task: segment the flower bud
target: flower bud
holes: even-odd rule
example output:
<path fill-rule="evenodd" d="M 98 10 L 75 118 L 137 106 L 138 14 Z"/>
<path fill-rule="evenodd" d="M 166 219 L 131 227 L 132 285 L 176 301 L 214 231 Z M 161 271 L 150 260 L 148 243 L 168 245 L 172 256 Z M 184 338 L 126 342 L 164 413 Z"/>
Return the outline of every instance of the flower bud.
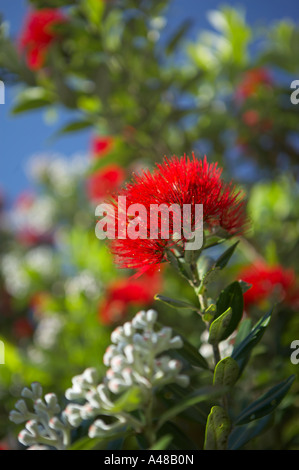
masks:
<path fill-rule="evenodd" d="M 15 407 L 21 414 L 26 415 L 28 413 L 28 409 L 26 404 L 24 400 L 18 400 L 16 404 L 15 403 Z"/>
<path fill-rule="evenodd" d="M 57 396 L 53 393 L 48 393 L 50 394 L 45 395 L 44 399 L 51 411 L 56 414 L 60 412 L 60 407 L 58 404 Z"/>
<path fill-rule="evenodd" d="M 19 433 L 18 438 L 19 442 L 23 445 L 26 446 L 30 446 L 36 444 L 36 440 L 34 436 L 33 436 L 26 430 L 24 429 Z"/>
<path fill-rule="evenodd" d="M 184 388 L 188 386 L 190 382 L 190 380 L 188 376 L 184 375 L 178 375 L 175 379 L 176 384 Z"/>
<path fill-rule="evenodd" d="M 157 316 L 158 316 L 156 311 L 152 309 L 151 309 L 146 312 L 146 319 L 148 323 L 153 324 L 156 322 L 157 318 Z"/>
<path fill-rule="evenodd" d="M 98 377 L 97 370 L 94 368 L 89 368 L 84 371 L 83 376 L 84 380 L 86 380 L 89 384 L 93 385 L 97 383 Z"/>
<path fill-rule="evenodd" d="M 25 426 L 26 428 L 30 433 L 30 434 L 36 438 L 37 437 L 39 433 L 38 424 L 36 420 L 29 420 L 26 424 Z"/>
<path fill-rule="evenodd" d="M 34 397 L 33 398 L 35 399 L 40 398 L 42 397 L 43 391 L 42 387 L 39 382 L 33 382 L 31 386 Z"/>
<path fill-rule="evenodd" d="M 14 410 L 12 410 L 9 415 L 9 419 L 16 424 L 18 424 L 23 423 L 26 419 L 23 414 L 20 413 Z"/>
<path fill-rule="evenodd" d="M 111 339 L 112 343 L 117 343 L 123 340 L 123 331 L 122 327 L 118 327 L 112 332 L 111 336 Z"/>

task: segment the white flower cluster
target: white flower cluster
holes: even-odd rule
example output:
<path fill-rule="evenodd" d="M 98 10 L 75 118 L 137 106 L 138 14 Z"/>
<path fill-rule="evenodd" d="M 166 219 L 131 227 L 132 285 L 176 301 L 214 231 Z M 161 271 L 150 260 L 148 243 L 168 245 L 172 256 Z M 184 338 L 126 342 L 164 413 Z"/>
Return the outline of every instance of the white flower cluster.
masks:
<path fill-rule="evenodd" d="M 41 235 L 49 233 L 53 230 L 57 211 L 57 207 L 55 199 L 48 195 L 42 195 L 33 199 L 31 204 L 25 205 L 20 204 L 12 209 L 9 214 L 9 220 L 11 227 L 17 231 L 21 232 L 24 230 Z"/>
<path fill-rule="evenodd" d="M 29 417 L 30 424 L 26 423 L 26 428 L 19 436 L 20 441 L 26 445 L 40 444 L 45 445 L 55 445 L 47 443 L 51 437 L 60 448 L 66 445 L 69 429 L 78 427 L 84 420 L 93 420 L 88 432 L 89 438 L 100 437 L 109 437 L 127 428 L 133 428 L 139 433 L 145 425 L 144 413 L 156 390 L 170 383 L 175 383 L 181 386 L 188 386 L 189 378 L 181 372 L 182 364 L 168 355 L 162 353 L 183 347 L 182 339 L 177 336 L 172 337 L 172 329 L 164 327 L 155 332 L 155 324 L 158 314 L 153 310 L 139 312 L 131 322 L 127 322 L 121 327 L 116 328 L 111 335 L 112 344 L 107 349 L 103 359 L 108 369 L 100 384 L 97 371 L 93 368 L 87 368 L 81 375 L 75 376 L 72 380 L 72 387 L 67 390 L 65 396 L 70 402 L 59 418 L 55 415 L 59 411 L 55 394 L 45 396 L 45 404 L 40 398 L 40 389 L 34 407 L 38 419 L 30 414 L 23 404 L 17 403 L 16 407 L 18 411 L 13 411 L 10 416 L 14 422 L 24 422 Z M 109 416 L 109 424 L 98 418 L 104 416 Z M 37 431 L 39 423 L 43 425 L 45 430 Z M 22 395 L 29 397 L 30 394 L 26 388 Z M 139 419 L 133 412 L 138 411 Z M 42 420 L 40 411 L 43 412 Z"/>
<path fill-rule="evenodd" d="M 24 388 L 22 392 L 23 399 L 19 400 L 15 405 L 16 410 L 11 411 L 10 418 L 15 424 L 26 423 L 25 428 L 19 434 L 18 438 L 19 442 L 25 446 L 30 446 L 28 450 L 48 450 L 52 448 L 59 450 L 64 450 L 70 445 L 70 427 L 64 419 L 64 415 L 59 416 L 61 410 L 57 400 L 57 396 L 53 393 L 48 394 L 42 399 L 43 390 L 39 383 L 33 383 L 30 389 Z M 33 411 L 29 410 L 24 399 L 30 399 L 33 403 Z"/>
<path fill-rule="evenodd" d="M 181 348 L 183 344 L 180 336 L 172 337 L 172 330 L 164 327 L 155 333 L 154 327 L 158 314 L 152 310 L 139 312 L 131 322 L 127 322 L 122 326 L 115 329 L 111 336 L 112 345 L 108 347 L 104 356 L 104 364 L 109 368 L 101 384 L 97 386 L 97 375 L 95 369 L 88 369 L 81 375 L 73 378 L 73 385 L 66 393 L 66 397 L 70 400 L 86 399 L 83 405 L 70 404 L 65 411 L 69 423 L 74 426 L 78 426 L 81 421 L 101 415 L 113 416 L 114 420 L 113 424 L 106 424 L 102 419 L 96 419 L 89 430 L 89 437 L 98 437 L 110 435 L 120 430 L 126 425 L 130 425 L 139 431 L 143 424 L 127 412 L 137 409 L 143 409 L 147 404 L 155 388 L 164 386 L 169 383 L 176 383 L 182 386 L 188 386 L 189 378 L 181 373 L 182 364 L 166 355 L 160 356 L 163 352 L 173 349 Z"/>
<path fill-rule="evenodd" d="M 68 297 L 76 297 L 83 293 L 90 298 L 96 298 L 99 296 L 99 292 L 101 287 L 99 283 L 96 278 L 91 271 L 85 270 L 79 273 L 75 276 L 68 279 L 65 284 L 65 292 Z"/>
<path fill-rule="evenodd" d="M 38 246 L 28 251 L 24 257 L 21 257 L 17 254 L 12 252 L 4 255 L 0 266 L 8 292 L 14 296 L 18 297 L 22 297 L 28 294 L 28 292 L 32 286 L 32 272 L 37 274 L 46 280 L 51 278 L 55 278 L 57 264 L 52 250 L 47 247 Z"/>

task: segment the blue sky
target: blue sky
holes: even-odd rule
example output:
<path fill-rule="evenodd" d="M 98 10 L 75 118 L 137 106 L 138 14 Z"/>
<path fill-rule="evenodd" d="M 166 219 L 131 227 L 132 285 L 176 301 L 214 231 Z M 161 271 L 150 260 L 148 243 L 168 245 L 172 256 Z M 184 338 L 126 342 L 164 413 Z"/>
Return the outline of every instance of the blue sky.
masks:
<path fill-rule="evenodd" d="M 10 116 L 10 111 L 15 95 L 14 89 L 6 89 L 6 105 L 0 105 L 0 186 L 6 194 L 10 203 L 21 191 L 30 187 L 24 168 L 27 160 L 31 155 L 44 152 L 58 152 L 70 156 L 75 153 L 81 153 L 87 150 L 90 140 L 90 132 L 83 132 L 60 139 L 50 143 L 50 138 L 56 128 L 45 122 L 43 113 L 36 111 L 16 117 Z M 193 22 L 192 35 L 196 37 L 198 30 L 209 27 L 205 14 L 211 9 L 227 4 L 245 8 L 248 21 L 253 24 L 259 23 L 264 24 L 287 17 L 298 23 L 299 15 L 298 0 L 270 0 L 263 2 L 259 0 L 241 1 L 197 0 L 173 0 L 169 14 L 168 25 L 171 29 L 184 18 L 191 18 Z M 1 0 L 0 11 L 10 24 L 11 35 L 16 36 L 21 26 L 27 7 L 27 0 Z M 64 112 L 56 126 L 69 119 Z"/>

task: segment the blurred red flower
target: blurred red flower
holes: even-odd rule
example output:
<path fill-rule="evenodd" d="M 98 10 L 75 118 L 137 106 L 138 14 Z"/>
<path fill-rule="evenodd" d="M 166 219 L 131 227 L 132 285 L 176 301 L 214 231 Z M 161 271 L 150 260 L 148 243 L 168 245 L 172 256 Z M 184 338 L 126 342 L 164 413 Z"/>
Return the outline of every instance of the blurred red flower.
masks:
<path fill-rule="evenodd" d="M 13 332 L 14 336 L 18 339 L 28 338 L 32 336 L 34 329 L 33 327 L 27 318 L 19 318 L 14 322 L 13 327 Z"/>
<path fill-rule="evenodd" d="M 253 109 L 249 109 L 242 114 L 242 120 L 246 126 L 248 126 L 253 131 L 257 134 L 260 135 L 264 133 L 272 130 L 273 126 L 273 120 L 269 118 L 265 118 L 261 117 L 260 113 L 257 111 Z M 249 142 L 252 135 L 252 131 L 251 134 L 247 139 Z"/>
<path fill-rule="evenodd" d="M 16 238 L 21 245 L 30 246 L 34 246 L 42 244 L 52 245 L 54 242 L 54 234 L 50 231 L 42 231 L 36 227 L 30 226 L 30 210 L 34 205 L 37 199 L 33 193 L 27 192 L 25 191 L 19 195 L 15 203 L 14 207 L 18 216 L 20 220 L 24 219 L 20 226 L 17 227 L 16 234 Z"/>
<path fill-rule="evenodd" d="M 114 144 L 114 140 L 113 137 L 109 136 L 103 136 L 101 137 L 97 137 L 93 138 L 91 146 L 91 152 L 93 157 L 96 158 L 100 158 L 105 155 L 109 153 L 112 149 Z"/>
<path fill-rule="evenodd" d="M 19 39 L 20 47 L 21 51 L 25 51 L 28 67 L 33 70 L 37 70 L 43 67 L 48 49 L 54 41 L 58 39 L 59 35 L 55 29 L 56 26 L 65 22 L 66 18 L 58 9 L 50 8 L 40 9 L 29 13 L 26 19 L 24 27 Z"/>
<path fill-rule="evenodd" d="M 43 244 L 48 245 L 52 245 L 54 241 L 54 238 L 52 234 L 42 234 L 32 229 L 23 229 L 18 232 L 16 236 L 18 241 L 23 245 L 26 246 L 35 246 Z"/>
<path fill-rule="evenodd" d="M 274 266 L 270 266 L 265 263 L 258 262 L 243 269 L 239 274 L 239 279 L 253 286 L 244 294 L 244 306 L 246 310 L 255 305 L 261 305 L 266 301 L 284 302 L 287 305 L 294 307 L 299 307 L 299 286 L 297 282 L 295 272 L 291 269 L 286 269 L 279 265 Z"/>
<path fill-rule="evenodd" d="M 33 315 L 38 317 L 41 316 L 45 309 L 47 305 L 51 299 L 50 295 L 46 292 L 40 291 L 42 292 L 36 292 L 31 298 L 29 304 L 33 312 Z"/>
<path fill-rule="evenodd" d="M 11 450 L 9 446 L 5 441 L 1 441 L 0 444 L 0 450 Z"/>
<path fill-rule="evenodd" d="M 255 95 L 261 86 L 271 86 L 273 82 L 269 72 L 267 69 L 260 67 L 254 68 L 246 71 L 241 81 L 237 87 L 235 95 L 236 99 L 241 102 L 254 95 Z"/>
<path fill-rule="evenodd" d="M 138 307 L 138 308 L 150 306 L 152 304 L 154 295 L 161 289 L 162 280 L 160 272 L 151 270 L 138 279 L 130 278 L 120 279 L 110 285 L 107 290 L 105 298 L 99 306 L 98 312 L 101 323 L 109 325 L 117 322 L 126 316 L 130 307 Z"/>
<path fill-rule="evenodd" d="M 98 202 L 111 195 L 116 191 L 118 191 L 125 179 L 125 173 L 124 169 L 120 166 L 116 164 L 110 164 L 105 167 L 100 169 L 96 171 L 88 178 L 87 185 L 87 191 L 89 199 L 94 202 Z"/>
<path fill-rule="evenodd" d="M 129 268 L 141 268 L 145 270 L 147 266 L 158 264 L 166 259 L 166 249 L 173 247 L 174 243 L 181 243 L 187 241 L 182 237 L 177 240 L 173 222 L 169 221 L 169 238 L 164 240 L 161 236 L 161 215 L 159 225 L 158 236 L 153 239 L 150 234 L 150 204 L 164 204 L 169 207 L 173 204 L 178 204 L 182 211 L 184 205 L 190 205 L 192 217 L 195 212 L 195 205 L 203 203 L 203 220 L 205 227 L 211 231 L 220 228 L 230 236 L 240 234 L 245 230 L 247 225 L 246 206 L 243 193 L 237 191 L 231 183 L 224 183 L 221 177 L 222 170 L 217 167 L 217 163 L 208 164 L 205 157 L 204 161 L 196 159 L 194 155 L 192 159 L 186 156 L 179 158 L 174 156 L 170 159 L 165 159 L 162 164 L 158 164 L 155 170 L 151 174 L 148 170 L 134 177 L 133 181 L 117 194 L 126 197 L 127 208 L 132 204 L 141 204 L 145 207 L 148 219 L 145 224 L 147 228 L 147 238 L 131 239 L 127 237 L 123 239 L 117 238 L 111 242 L 111 250 L 115 257 L 115 261 L 120 267 Z M 116 199 L 113 200 L 117 233 L 118 221 L 123 217 L 119 213 Z M 194 223 L 194 216 L 191 222 Z"/>
<path fill-rule="evenodd" d="M 29 209 L 33 205 L 35 200 L 35 196 L 34 194 L 30 192 L 24 191 L 18 196 L 16 201 L 15 203 L 15 207 L 22 209 Z"/>

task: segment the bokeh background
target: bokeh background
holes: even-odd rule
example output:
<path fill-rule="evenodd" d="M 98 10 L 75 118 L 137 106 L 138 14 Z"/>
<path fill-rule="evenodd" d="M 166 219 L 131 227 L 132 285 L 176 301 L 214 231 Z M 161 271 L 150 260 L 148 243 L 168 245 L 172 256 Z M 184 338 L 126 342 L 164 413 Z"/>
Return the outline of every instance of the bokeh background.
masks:
<path fill-rule="evenodd" d="M 78 135 L 74 135 L 70 138 L 64 137 L 56 141 L 50 141 L 54 129 L 62 123 L 67 122 L 68 114 L 65 110 L 61 110 L 59 116 L 59 122 L 48 125 L 43 113 L 37 110 L 29 115 L 20 116 L 16 119 L 10 117 L 10 110 L 15 98 L 15 89 L 7 86 L 6 95 L 6 107 L 0 107 L 1 119 L 1 184 L 11 201 L 18 195 L 19 191 L 28 188 L 28 181 L 25 170 L 27 160 L 34 153 L 46 151 L 57 151 L 68 156 L 76 152 L 85 152 L 90 142 L 91 131 L 83 131 Z M 167 21 L 167 27 L 163 34 L 167 38 L 183 20 L 188 19 L 192 22 L 187 33 L 190 38 L 196 38 L 200 29 L 211 29 L 207 16 L 207 12 L 216 8 L 220 8 L 224 2 L 213 0 L 188 0 L 186 4 L 179 0 L 174 0 L 170 5 L 166 15 Z M 230 1 L 224 3 L 235 7 L 240 7 L 246 11 L 246 19 L 250 25 L 266 25 L 272 22 L 284 19 L 298 22 L 298 8 L 295 0 L 289 0 L 285 2 L 275 0 L 269 4 L 254 0 L 250 2 Z M 27 0 L 18 0 L 17 6 L 9 0 L 1 0 L 1 12 L 4 18 L 9 24 L 12 37 L 17 37 L 23 24 L 28 5 Z M 32 130 L 34 138 L 30 139 L 28 135 Z M 14 138 L 17 134 L 18 138 Z"/>

